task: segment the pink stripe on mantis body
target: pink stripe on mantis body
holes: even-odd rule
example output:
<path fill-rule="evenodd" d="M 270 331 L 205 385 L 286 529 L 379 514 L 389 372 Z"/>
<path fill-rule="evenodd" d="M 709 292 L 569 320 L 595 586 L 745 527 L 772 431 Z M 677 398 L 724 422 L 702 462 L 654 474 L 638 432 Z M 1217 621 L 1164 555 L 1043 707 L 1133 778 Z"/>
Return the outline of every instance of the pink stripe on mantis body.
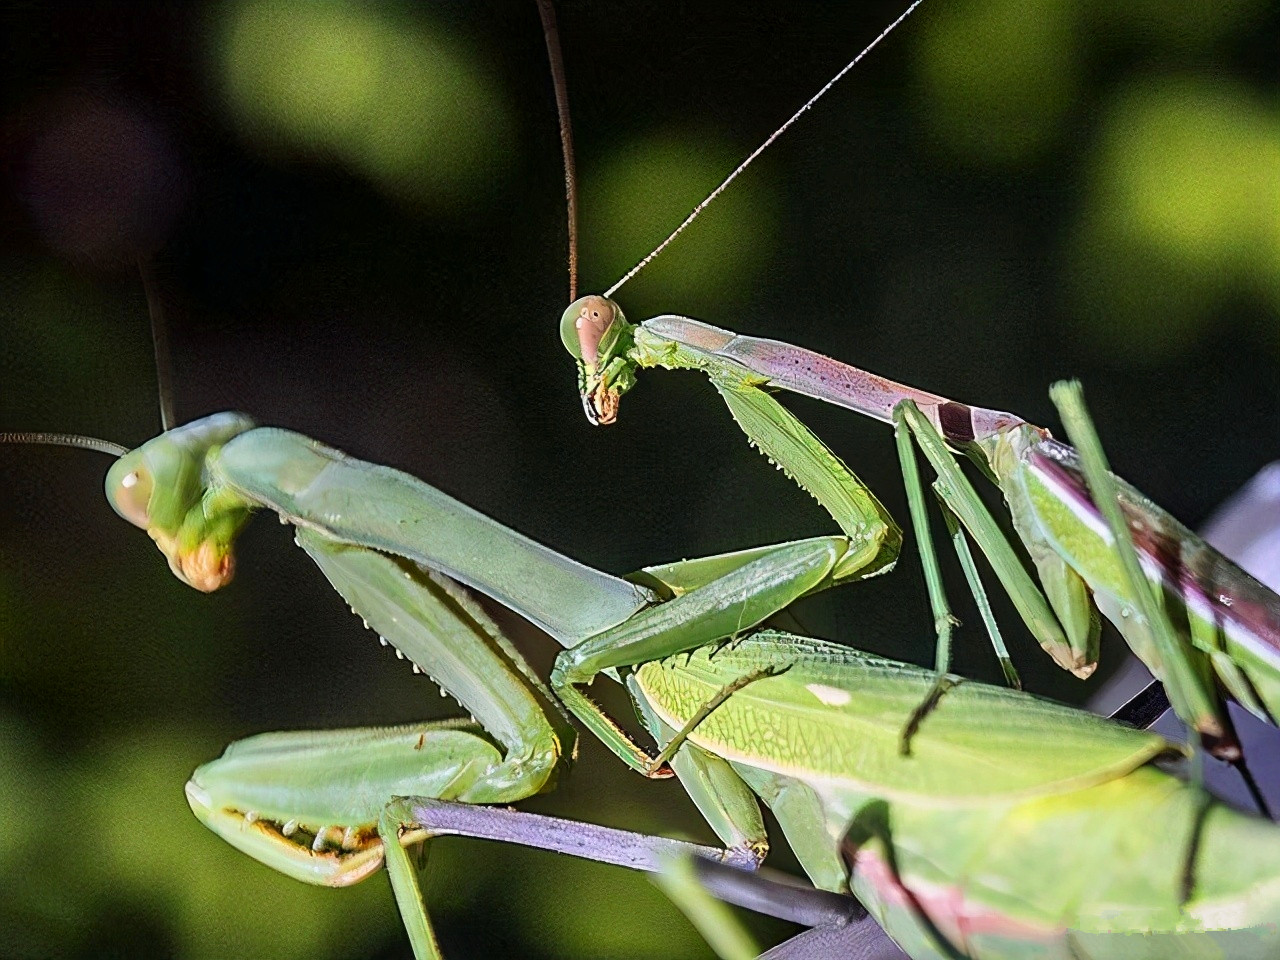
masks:
<path fill-rule="evenodd" d="M 1160 577 L 1166 587 L 1184 599 L 1189 611 L 1203 620 L 1220 627 L 1234 641 L 1280 666 L 1280 597 L 1237 566 L 1186 527 L 1121 481 L 1121 503 L 1145 571 Z M 1026 454 L 1026 464 L 1046 482 L 1077 516 L 1108 538 L 1105 522 L 1090 498 L 1075 449 L 1047 438 L 1034 445 Z"/>
<path fill-rule="evenodd" d="M 645 321 L 644 327 L 657 335 L 714 356 L 735 361 L 752 372 L 767 378 L 771 385 L 837 405 L 890 424 L 894 408 L 904 400 L 913 400 L 948 440 L 963 442 L 984 437 L 1024 422 L 1012 414 L 983 408 L 972 408 L 931 393 L 912 388 L 810 350 L 774 340 L 738 335 L 686 317 L 667 315 Z"/>
<path fill-rule="evenodd" d="M 873 851 L 862 849 L 856 855 L 856 868 L 861 877 L 872 885 L 882 900 L 888 905 L 913 915 L 923 911 L 949 941 L 969 952 L 971 938 L 977 936 L 997 936 L 1028 943 L 1050 943 L 1067 934 L 1067 927 L 1037 924 L 1012 918 L 990 906 L 969 898 L 961 888 L 954 886 L 941 886 L 913 880 L 910 891 L 899 883 L 883 859 Z"/>

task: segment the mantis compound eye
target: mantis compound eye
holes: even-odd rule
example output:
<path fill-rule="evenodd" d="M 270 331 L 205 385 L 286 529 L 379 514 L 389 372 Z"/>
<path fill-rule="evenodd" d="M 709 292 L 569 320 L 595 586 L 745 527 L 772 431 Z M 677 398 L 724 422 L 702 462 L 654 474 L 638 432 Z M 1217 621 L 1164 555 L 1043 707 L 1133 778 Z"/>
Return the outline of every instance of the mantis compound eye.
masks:
<path fill-rule="evenodd" d="M 566 349 L 579 360 L 592 367 L 598 363 L 600 343 L 620 312 L 612 301 L 602 296 L 590 295 L 579 299 L 569 306 L 561 317 L 561 336 Z"/>
<path fill-rule="evenodd" d="M 132 524 L 146 530 L 150 525 L 149 507 L 154 486 L 151 474 L 145 467 L 138 465 L 120 475 L 110 487 L 110 501 L 119 515 Z"/>

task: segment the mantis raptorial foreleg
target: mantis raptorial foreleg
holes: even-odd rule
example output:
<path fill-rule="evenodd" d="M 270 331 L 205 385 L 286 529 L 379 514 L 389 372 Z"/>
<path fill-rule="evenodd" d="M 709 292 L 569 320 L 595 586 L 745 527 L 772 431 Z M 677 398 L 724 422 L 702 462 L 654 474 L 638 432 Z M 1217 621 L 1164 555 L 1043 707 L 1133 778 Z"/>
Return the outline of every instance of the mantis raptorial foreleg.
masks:
<path fill-rule="evenodd" d="M 815 434 L 750 378 L 712 377 L 712 382 L 752 444 L 815 497 L 843 530 L 849 542 L 831 573 L 831 583 L 863 578 L 887 571 L 895 564 L 901 543 L 901 531 L 870 490 Z"/>
<path fill-rule="evenodd" d="M 505 659 L 505 642 L 478 606 L 439 575 L 433 577 L 400 559 L 352 545 L 334 543 L 313 530 L 299 529 L 298 540 L 350 603 L 387 642 L 469 704 L 485 724 L 425 724 L 394 728 L 264 736 L 232 745 L 223 758 L 197 769 L 187 790 L 192 809 L 203 822 L 234 845 L 275 868 L 300 879 L 337 886 L 355 882 L 385 863 L 410 940 L 419 958 L 438 958 L 440 952 L 421 902 L 414 871 L 402 846 L 428 836 L 391 799 L 398 794 L 421 794 L 466 804 L 511 802 L 546 787 L 565 750 L 572 750 L 572 733 L 539 706 L 538 694 Z"/>
<path fill-rule="evenodd" d="M 668 602 L 560 654 L 552 678 L 552 688 L 571 711 L 632 768 L 648 774 L 654 769 L 652 759 L 613 721 L 605 715 L 577 688 L 601 671 L 656 660 L 736 635 L 745 626 L 753 626 L 802 596 L 865 571 L 865 561 L 847 562 L 855 541 L 842 538 L 826 538 L 778 546 Z M 819 499 L 830 509 L 842 495 L 846 506 L 858 502 L 854 495 L 870 496 L 852 474 L 807 429 L 764 392 L 750 385 L 728 389 L 716 382 L 746 433 L 770 456 L 787 467 L 807 489 L 824 491 Z M 920 542 L 938 630 L 938 683 L 944 685 L 952 618 L 946 603 L 926 522 L 918 511 L 916 523 L 925 532 Z M 1049 630 L 1057 627 L 1048 605 L 1013 554 L 1006 541 L 998 539 L 1007 555 L 1004 569 L 997 567 L 1007 585 L 1026 592 L 1025 608 L 1033 609 Z M 940 492 L 951 508 L 970 520 L 985 520 L 978 538 L 999 537 L 999 529 L 976 497 L 954 503 Z M 942 693 L 941 686 L 922 702 L 921 710 L 904 729 L 903 751 L 925 712 Z M 913 499 L 923 505 L 918 480 L 907 487 L 916 491 Z M 882 557 L 887 544 L 879 539 L 872 557 Z M 856 527 L 845 510 L 843 525 L 847 532 Z M 914 462 L 903 456 L 904 470 L 914 468 Z M 896 553 L 898 538 L 895 527 L 891 548 Z M 903 422 L 912 427 L 909 409 Z M 970 562 L 965 573 L 974 573 Z"/>
<path fill-rule="evenodd" d="M 830 536 L 781 545 L 753 557 L 748 562 L 661 605 L 640 612 L 623 623 L 562 652 L 557 658 L 550 684 L 563 703 L 618 756 L 640 773 L 653 774 L 653 759 L 576 687 L 603 671 L 661 659 L 733 637 L 810 592 L 827 585 L 845 555 L 846 540 Z"/>

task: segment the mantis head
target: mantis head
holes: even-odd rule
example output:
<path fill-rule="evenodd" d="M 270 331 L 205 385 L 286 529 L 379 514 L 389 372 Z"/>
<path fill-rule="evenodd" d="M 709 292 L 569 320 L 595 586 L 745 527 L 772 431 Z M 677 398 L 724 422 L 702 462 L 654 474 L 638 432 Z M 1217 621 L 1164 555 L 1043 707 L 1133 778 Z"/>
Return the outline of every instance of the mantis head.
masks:
<path fill-rule="evenodd" d="M 222 412 L 169 431 L 122 455 L 109 470 L 105 482 L 107 499 L 120 516 L 148 533 L 168 560 L 172 572 L 186 584 L 208 593 L 229 582 L 235 569 L 231 546 L 248 516 L 248 503 L 232 491 L 209 484 L 207 463 L 228 440 L 254 427 L 254 423 L 242 414 Z"/>
<path fill-rule="evenodd" d="M 628 323 L 617 303 L 603 296 L 591 295 L 577 300 L 568 307 L 562 317 L 560 327 L 562 341 L 577 363 L 580 394 L 587 418 L 594 425 L 608 425 L 616 420 L 620 397 L 635 385 L 635 363 L 629 355 L 633 344 L 634 325 Z"/>

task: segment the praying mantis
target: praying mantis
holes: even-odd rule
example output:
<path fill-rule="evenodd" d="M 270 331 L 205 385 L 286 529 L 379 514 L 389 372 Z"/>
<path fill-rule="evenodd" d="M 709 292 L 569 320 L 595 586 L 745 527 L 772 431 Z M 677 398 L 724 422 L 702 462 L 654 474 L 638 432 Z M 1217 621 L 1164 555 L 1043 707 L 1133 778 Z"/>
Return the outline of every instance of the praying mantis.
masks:
<path fill-rule="evenodd" d="M 574 737 L 494 622 L 454 584 L 462 582 L 532 620 L 567 648 L 560 658 L 606 670 L 630 666 L 626 681 L 644 724 L 712 827 L 739 858 L 757 862 L 767 847 L 756 797 L 768 803 L 815 886 L 838 893 L 851 888 L 912 960 L 1038 956 L 1127 960 L 1176 947 L 1188 956 L 1264 957 L 1275 950 L 1280 903 L 1280 827 L 1229 810 L 1150 764 L 1171 749 L 1164 739 L 1015 691 L 950 678 L 950 688 L 920 727 L 911 757 L 897 750 L 900 729 L 934 682 L 934 673 L 823 641 L 767 629 L 741 634 L 759 607 L 807 587 L 806 572 L 824 569 L 837 547 L 832 537 L 647 568 L 632 582 L 600 574 L 515 533 L 406 474 L 361 461 L 295 433 L 221 413 L 172 430 L 121 456 L 107 473 L 107 498 L 120 515 L 148 533 L 181 581 L 206 592 L 222 587 L 233 574 L 233 545 L 253 508 L 268 508 L 294 527 L 298 542 L 371 629 L 462 700 L 479 722 L 263 735 L 234 745 L 190 779 L 187 799 L 202 822 L 240 850 L 297 879 L 334 885 L 358 882 L 385 863 L 417 956 L 440 957 L 404 846 L 447 832 L 505 838 L 490 812 L 469 805 L 518 800 L 546 787 Z M 725 608 L 744 618 L 736 627 L 715 614 Z M 1040 869 L 1049 855 L 1056 860 L 1052 877 Z"/>
<path fill-rule="evenodd" d="M 586 509 L 588 509 L 588 504 L 584 504 L 586 503 L 582 504 L 582 508 Z M 533 425 L 529 425 L 529 430 L 535 429 L 535 426 Z M 410 454 L 406 454 L 397 454 L 397 456 L 410 456 Z M 524 522 L 533 522 L 535 521 L 527 520 Z M 548 527 L 548 529 L 554 529 L 554 527 Z M 338 416 L 336 412 L 334 416 L 336 417 Z M 390 454 L 387 455 L 390 456 Z"/>
<path fill-rule="evenodd" d="M 1238 763 L 1240 746 L 1226 712 L 1223 690 L 1256 716 L 1273 721 L 1280 709 L 1280 597 L 1245 573 L 1134 488 L 1117 480 L 1119 501 L 1138 546 L 1147 587 L 1120 575 L 1117 525 L 1103 521 L 1109 506 L 1090 497 L 1078 453 L 1043 429 L 1005 411 L 971 406 L 892 381 L 811 350 L 775 340 L 740 335 L 685 316 L 666 314 L 632 325 L 612 295 L 656 256 L 767 147 L 840 79 L 856 58 L 723 181 L 672 234 L 604 294 L 576 298 L 560 317 L 559 336 L 577 366 L 579 394 L 589 422 L 604 425 L 616 421 L 621 398 L 635 386 L 640 369 L 656 368 L 695 370 L 706 375 L 751 443 L 819 502 L 853 542 L 888 518 L 864 485 L 820 439 L 771 395 L 779 390 L 800 394 L 892 425 L 935 622 L 938 684 L 904 728 L 903 749 L 908 750 L 911 733 L 942 689 L 956 623 L 943 589 L 916 460 L 917 447 L 937 474 L 934 494 L 1008 683 L 1019 681 L 971 557 L 966 535 L 976 541 L 1033 636 L 1058 665 L 1084 679 L 1097 668 L 1100 617 L 1108 619 L 1163 684 L 1174 710 L 1215 757 Z M 956 454 L 965 454 L 1002 493 L 1015 532 L 1039 575 L 1037 585 L 957 462 Z M 834 579 L 879 573 L 893 565 L 897 544 L 890 544 L 865 568 L 853 556 Z M 1142 612 L 1150 589 L 1170 614 L 1157 622 Z"/>
<path fill-rule="evenodd" d="M 1086 488 L 1078 454 L 1043 430 L 1007 413 L 968 406 L 892 382 L 810 351 L 775 341 L 740 336 L 684 317 L 662 316 L 633 327 L 612 300 L 591 295 L 569 306 L 560 325 L 564 342 L 579 364 L 581 394 L 593 422 L 612 423 L 620 397 L 634 385 L 636 371 L 647 367 L 688 368 L 706 373 L 751 441 L 817 499 L 847 532 L 860 530 L 870 518 L 847 493 L 839 500 L 832 489 L 863 490 L 861 483 L 825 445 L 768 393 L 777 388 L 826 401 L 893 425 L 937 625 L 939 671 L 948 663 L 953 618 L 941 590 L 912 443 L 917 443 L 940 478 L 934 486 L 981 610 L 989 610 L 956 520 L 984 551 L 1033 635 L 1059 665 L 1085 678 L 1096 669 L 1099 611 L 1115 625 L 1141 659 L 1164 681 L 1174 708 L 1218 757 L 1238 759 L 1238 748 L 1213 678 L 1255 715 L 1272 719 L 1280 707 L 1280 599 L 1131 487 L 1121 486 L 1122 503 L 1141 552 L 1146 575 L 1184 626 L 1178 637 L 1162 636 L 1133 611 L 1138 601 L 1119 575 L 1111 534 Z M 1034 584 L 954 458 L 953 449 L 968 454 L 1004 494 L 1017 533 L 1040 574 L 1042 589 Z M 993 643 L 1012 681 L 1009 655 L 988 615 Z"/>

